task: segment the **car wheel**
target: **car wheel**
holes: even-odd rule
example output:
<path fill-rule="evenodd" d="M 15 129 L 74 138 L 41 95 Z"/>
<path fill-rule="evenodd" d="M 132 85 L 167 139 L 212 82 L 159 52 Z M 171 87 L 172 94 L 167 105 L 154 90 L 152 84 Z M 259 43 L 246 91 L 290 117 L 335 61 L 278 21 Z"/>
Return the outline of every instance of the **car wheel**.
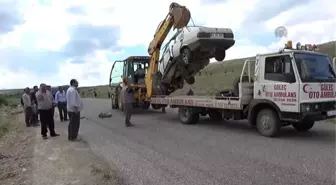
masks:
<path fill-rule="evenodd" d="M 189 64 L 191 61 L 191 55 L 192 57 L 191 50 L 189 48 L 185 47 L 183 48 L 182 49 L 181 54 L 182 60 L 185 64 Z"/>
<path fill-rule="evenodd" d="M 191 85 L 195 83 L 195 77 L 191 76 L 193 77 L 189 77 L 185 79 L 187 83 Z"/>
<path fill-rule="evenodd" d="M 223 61 L 225 59 L 226 53 L 225 51 L 219 51 L 215 53 L 215 59 L 218 61 Z"/>

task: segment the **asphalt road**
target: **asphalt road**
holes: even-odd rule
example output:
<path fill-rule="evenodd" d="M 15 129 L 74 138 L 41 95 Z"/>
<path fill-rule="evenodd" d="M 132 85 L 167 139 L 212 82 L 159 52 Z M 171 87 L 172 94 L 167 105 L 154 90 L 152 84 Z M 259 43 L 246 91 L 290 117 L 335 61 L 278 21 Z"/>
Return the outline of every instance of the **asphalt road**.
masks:
<path fill-rule="evenodd" d="M 168 109 L 166 115 L 160 112 L 148 111 L 133 116 L 132 121 L 136 126 L 129 128 L 124 127 L 124 118 L 121 112 L 113 110 L 111 118 L 101 119 L 97 117 L 100 112 L 111 111 L 109 101 L 100 99 L 85 99 L 83 115 L 88 119 L 82 119 L 81 134 L 82 138 L 86 140 L 95 153 L 107 159 L 110 164 L 118 169 L 129 184 L 140 185 L 176 185 L 180 184 L 191 185 L 247 185 L 251 184 L 262 185 L 328 185 L 335 184 L 335 124 L 328 123 L 318 124 L 308 133 L 297 133 L 292 127 L 284 128 L 281 135 L 277 138 L 266 138 L 259 135 L 254 128 L 248 126 L 246 122 L 229 122 L 215 123 L 205 119 L 196 125 L 181 125 L 177 118 L 176 110 Z"/>

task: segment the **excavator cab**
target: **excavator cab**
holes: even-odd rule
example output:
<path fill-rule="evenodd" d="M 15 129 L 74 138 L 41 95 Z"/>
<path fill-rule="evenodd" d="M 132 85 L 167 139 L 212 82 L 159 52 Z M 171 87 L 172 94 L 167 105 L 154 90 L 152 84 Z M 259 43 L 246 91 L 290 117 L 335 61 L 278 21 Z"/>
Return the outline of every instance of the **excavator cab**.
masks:
<path fill-rule="evenodd" d="M 146 93 L 145 76 L 147 72 L 149 64 L 150 56 L 131 56 L 123 60 L 119 60 L 114 62 L 111 68 L 109 86 L 111 87 L 112 109 L 118 108 L 122 109 L 121 98 L 120 94 L 121 90 L 121 83 L 122 77 L 126 77 L 128 81 L 129 85 L 134 91 L 135 101 L 136 99 L 135 105 L 139 105 L 145 109 L 149 108 L 149 102 L 146 97 Z"/>

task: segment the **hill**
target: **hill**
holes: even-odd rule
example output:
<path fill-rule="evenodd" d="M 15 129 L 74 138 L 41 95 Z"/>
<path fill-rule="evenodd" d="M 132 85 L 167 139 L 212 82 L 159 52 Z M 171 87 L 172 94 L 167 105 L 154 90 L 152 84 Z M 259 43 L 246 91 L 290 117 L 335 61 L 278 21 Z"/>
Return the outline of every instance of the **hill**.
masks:
<path fill-rule="evenodd" d="M 193 90 L 196 95 L 213 95 L 217 92 L 224 89 L 232 88 L 232 83 L 234 79 L 240 75 L 245 60 L 253 57 L 244 58 L 224 61 L 222 62 L 218 62 L 210 64 L 197 74 L 195 84 L 191 85 L 186 84 L 183 89 L 177 91 L 173 93 L 174 95 L 185 94 L 191 89 Z M 106 85 L 100 85 L 102 86 L 90 87 L 84 87 L 80 89 L 82 96 L 87 97 L 93 97 L 93 90 L 95 89 L 99 97 L 106 98 L 109 87 Z M 325 43 L 318 45 L 319 49 L 319 52 L 328 55 L 330 59 L 336 56 L 336 41 L 330 41 L 332 42 Z"/>

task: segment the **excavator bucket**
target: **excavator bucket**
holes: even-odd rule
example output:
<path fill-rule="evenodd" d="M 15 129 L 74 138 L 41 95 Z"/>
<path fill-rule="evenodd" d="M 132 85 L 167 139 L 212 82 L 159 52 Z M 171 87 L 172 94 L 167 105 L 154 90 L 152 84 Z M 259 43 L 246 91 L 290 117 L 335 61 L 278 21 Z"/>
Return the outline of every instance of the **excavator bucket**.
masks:
<path fill-rule="evenodd" d="M 171 3 L 169 13 L 173 18 L 173 28 L 176 29 L 176 28 L 179 29 L 184 27 L 187 26 L 188 23 L 191 18 L 191 15 L 189 9 L 188 9 L 184 6 L 182 6 L 177 3 L 173 3 L 175 2 Z"/>

